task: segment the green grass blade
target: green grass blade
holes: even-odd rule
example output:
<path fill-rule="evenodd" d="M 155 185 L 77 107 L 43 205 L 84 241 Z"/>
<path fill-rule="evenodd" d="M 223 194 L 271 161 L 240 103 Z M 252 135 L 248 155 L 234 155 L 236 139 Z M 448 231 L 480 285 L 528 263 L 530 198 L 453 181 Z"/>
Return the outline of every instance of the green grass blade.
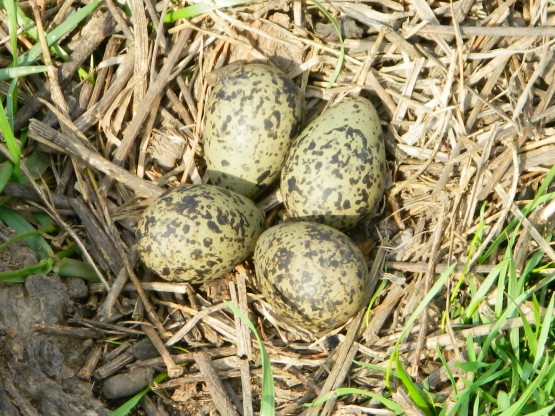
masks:
<path fill-rule="evenodd" d="M 365 313 L 364 320 L 365 326 L 368 326 L 370 322 L 372 306 L 373 306 L 375 302 L 385 289 L 387 282 L 386 280 L 382 280 L 372 296 L 369 302 Z"/>
<path fill-rule="evenodd" d="M 519 307 L 518 308 L 522 321 L 523 329 L 525 336 L 524 340 L 528 346 L 530 353 L 533 357 L 537 357 L 538 351 L 538 339 L 531 326 L 526 319 L 525 315 Z"/>
<path fill-rule="evenodd" d="M 11 162 L 7 161 L 1 165 L 0 170 L 0 194 L 1 194 L 7 184 L 10 180 L 12 176 L 14 169 L 13 165 Z"/>
<path fill-rule="evenodd" d="M 6 11 L 8 19 L 8 27 L 10 39 L 10 45 L 12 50 L 12 54 L 13 62 L 15 63 L 17 59 L 17 33 L 18 27 L 17 4 L 15 0 L 5 0 L 3 5 Z"/>
<path fill-rule="evenodd" d="M 383 367 L 375 364 L 363 362 L 355 360 L 353 360 L 353 363 L 362 367 L 385 374 L 387 371 L 387 367 Z M 391 375 L 397 378 L 399 378 L 398 374 L 394 371 L 394 370 L 390 372 Z"/>
<path fill-rule="evenodd" d="M 555 409 L 555 404 L 553 405 L 551 405 L 538 410 L 530 413 L 527 413 L 526 416 L 552 416 L 553 414 L 553 409 Z"/>
<path fill-rule="evenodd" d="M 485 213 L 487 206 L 486 202 L 481 206 L 478 223 L 474 234 L 467 251 L 467 260 L 461 273 L 457 281 L 452 290 L 450 297 L 450 303 L 454 303 L 459 294 L 463 282 L 468 282 L 470 292 L 474 294 L 475 290 L 473 279 L 468 279 L 468 269 L 470 262 L 478 248 L 482 244 L 485 228 Z"/>
<path fill-rule="evenodd" d="M 260 416 L 273 416 L 275 413 L 275 403 L 274 384 L 269 357 L 263 343 L 254 326 L 247 316 L 238 308 L 233 303 L 225 301 L 225 304 L 245 323 L 256 338 L 260 350 L 262 361 L 262 391 Z"/>
<path fill-rule="evenodd" d="M 486 299 L 487 295 L 491 293 L 492 288 L 499 276 L 508 266 L 507 261 L 503 260 L 502 262 L 494 266 L 486 278 L 482 283 L 478 289 L 473 295 L 470 302 L 461 318 L 462 323 L 466 321 L 471 317 L 475 315 L 475 313 L 482 301 Z"/>
<path fill-rule="evenodd" d="M 535 379 L 530 383 L 522 393 L 517 401 L 503 412 L 499 416 L 512 416 L 521 414 L 522 410 L 529 399 L 542 382 L 549 372 L 555 370 L 555 359 L 550 364 L 547 356 L 542 368 Z"/>
<path fill-rule="evenodd" d="M 46 35 L 46 40 L 48 45 L 51 46 L 61 38 L 74 29 L 96 9 L 102 0 L 92 0 L 90 3 L 79 9 Z M 30 50 L 18 57 L 17 64 L 19 66 L 28 66 L 33 64 L 41 55 L 42 51 L 39 43 L 36 43 Z"/>
<path fill-rule="evenodd" d="M 451 275 L 457 264 L 456 262 L 448 267 L 438 278 L 430 290 L 416 308 L 408 319 L 403 328 L 396 343 L 395 343 L 392 355 L 389 361 L 388 369 L 385 380 L 386 386 L 390 386 L 389 380 L 391 373 L 392 365 L 396 355 L 398 355 L 398 348 L 400 344 L 404 339 L 407 332 L 412 326 L 418 317 L 432 300 L 441 290 Z"/>
<path fill-rule="evenodd" d="M 27 277 L 31 275 L 38 274 L 48 274 L 51 270 L 53 263 L 53 259 L 45 259 L 34 265 L 27 267 L 15 270 L 0 272 L 0 283 L 20 283 L 24 282 Z"/>
<path fill-rule="evenodd" d="M 414 382 L 408 373 L 405 369 L 399 358 L 397 353 L 395 357 L 396 367 L 400 379 L 407 391 L 414 404 L 427 416 L 433 416 L 435 413 L 432 406 L 426 399 L 422 392 Z"/>
<path fill-rule="evenodd" d="M 5 68 L 0 68 L 0 81 L 4 81 L 24 76 L 32 75 L 45 72 L 48 70 L 48 67 L 44 65 L 38 65 L 34 66 L 24 66 Z"/>
<path fill-rule="evenodd" d="M 0 218 L 5 224 L 11 228 L 18 234 L 24 234 L 28 235 L 23 240 L 26 244 L 35 251 L 39 259 L 49 258 L 53 258 L 53 251 L 48 243 L 28 221 L 16 212 L 6 207 L 0 207 Z"/>
<path fill-rule="evenodd" d="M 46 154 L 39 151 L 33 151 L 25 160 L 25 166 L 29 172 L 29 176 L 33 179 L 38 180 L 43 177 L 43 176 L 51 166 L 52 162 L 49 155 Z"/>
<path fill-rule="evenodd" d="M 455 379 L 451 369 L 443 353 L 439 346 L 440 345 L 436 346 L 436 353 L 440 360 L 446 373 L 446 375 L 452 386 L 454 395 L 458 395 L 458 387 L 457 387 Z"/>
<path fill-rule="evenodd" d="M 519 289 L 519 283 L 516 274 L 516 268 L 513 257 L 512 252 L 512 244 L 507 248 L 507 252 L 510 257 L 508 272 L 508 295 L 509 299 L 515 299 L 523 291 Z M 514 351 L 517 358 L 520 359 L 520 328 L 512 328 L 509 333 L 509 337 Z M 511 317 L 515 317 L 518 312 L 515 309 L 515 314 Z"/>
<path fill-rule="evenodd" d="M 523 284 L 528 280 L 528 276 L 537 268 L 541 261 L 545 253 L 541 250 L 536 250 L 532 255 L 527 261 L 522 271 L 520 279 L 521 279 Z M 550 242 L 552 240 L 547 238 L 546 237 L 546 241 Z"/>
<path fill-rule="evenodd" d="M 8 120 L 10 126 L 14 126 L 15 116 L 17 112 L 18 96 L 18 77 L 11 80 L 7 95 L 6 96 L 6 117 Z M 19 147 L 23 148 L 21 141 Z M 19 172 L 17 176 L 19 177 Z"/>
<path fill-rule="evenodd" d="M 63 258 L 54 265 L 53 269 L 59 276 L 66 277 L 78 277 L 88 281 L 92 283 L 101 282 L 93 267 L 87 263 L 82 261 L 65 257 L 67 258 Z"/>
<path fill-rule="evenodd" d="M 554 198 L 555 198 L 555 193 L 545 194 L 549 186 L 555 178 L 555 164 L 546 175 L 539 188 L 533 200 L 524 206 L 521 210 L 525 217 L 540 205 Z M 513 218 L 505 228 L 503 232 L 492 242 L 490 246 L 480 257 L 479 263 L 486 262 L 505 240 L 507 235 L 512 231 L 520 224 L 520 220 Z"/>
<path fill-rule="evenodd" d="M 493 341 L 499 334 L 500 329 L 507 321 L 508 317 L 513 315 L 516 309 L 516 306 L 520 305 L 534 293 L 543 288 L 547 287 L 555 281 L 555 273 L 545 277 L 542 281 L 541 281 L 520 295 L 510 303 L 509 303 L 504 311 L 492 327 L 487 337 L 482 343 L 481 350 L 476 360 L 482 361 L 487 353 Z"/>
<path fill-rule="evenodd" d="M 3 137 L 15 167 L 14 172 L 17 175 L 19 175 L 19 168 L 21 156 L 21 150 L 19 145 L 13 133 L 13 131 L 5 112 L 2 103 L 0 103 L 0 132 Z"/>
<path fill-rule="evenodd" d="M 331 88 L 338 78 L 342 68 L 345 57 L 344 42 L 342 35 L 341 30 L 337 22 L 328 12 L 318 0 L 308 0 L 312 3 L 319 9 L 330 22 L 334 28 L 337 34 L 339 40 L 340 46 L 340 51 L 332 77 L 329 81 L 328 88 Z"/>
<path fill-rule="evenodd" d="M 32 19 L 28 18 L 22 8 L 18 5 L 16 1 L 12 0 L 0 0 L 0 7 L 7 10 L 10 6 L 8 3 L 12 2 L 16 7 L 15 11 L 17 20 L 17 24 L 16 26 L 23 30 L 28 36 L 35 40 L 38 40 L 38 33 L 36 28 L 35 23 Z M 12 18 L 12 10 L 7 14 L 11 15 L 8 17 Z M 15 44 L 17 47 L 17 34 L 15 37 Z M 11 38 L 12 46 L 14 41 Z"/>
<path fill-rule="evenodd" d="M 537 369 L 541 361 L 544 356 L 544 352 L 548 352 L 546 346 L 550 330 L 552 330 L 555 326 L 554 318 L 555 296 L 551 296 L 550 301 L 545 311 L 545 314 L 541 329 L 541 331 L 537 341 L 537 353 L 534 360 L 533 365 L 534 370 Z"/>
<path fill-rule="evenodd" d="M 180 19 L 188 19 L 213 11 L 248 3 L 249 3 L 255 0 L 218 0 L 213 3 L 215 4 L 205 3 L 199 3 L 193 4 L 175 11 L 168 11 L 164 20 L 167 23 L 173 23 Z"/>
<path fill-rule="evenodd" d="M 337 390 L 329 392 L 316 401 L 303 405 L 306 407 L 315 407 L 320 405 L 331 399 L 333 397 L 340 397 L 348 395 L 358 395 L 369 398 L 374 399 L 378 401 L 396 414 L 400 415 L 404 413 L 403 408 L 393 401 L 375 393 L 356 388 L 338 388 Z"/>

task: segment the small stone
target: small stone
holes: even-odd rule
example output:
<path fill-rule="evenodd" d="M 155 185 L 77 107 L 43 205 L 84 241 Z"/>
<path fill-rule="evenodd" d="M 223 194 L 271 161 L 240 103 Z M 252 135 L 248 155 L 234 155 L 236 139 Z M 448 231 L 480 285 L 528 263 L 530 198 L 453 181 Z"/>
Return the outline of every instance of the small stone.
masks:
<path fill-rule="evenodd" d="M 152 382 L 154 374 L 154 370 L 151 368 L 140 368 L 131 371 L 125 374 L 119 374 L 109 378 L 104 382 L 102 390 L 104 396 L 109 399 L 115 399 L 132 395 L 139 392 Z"/>

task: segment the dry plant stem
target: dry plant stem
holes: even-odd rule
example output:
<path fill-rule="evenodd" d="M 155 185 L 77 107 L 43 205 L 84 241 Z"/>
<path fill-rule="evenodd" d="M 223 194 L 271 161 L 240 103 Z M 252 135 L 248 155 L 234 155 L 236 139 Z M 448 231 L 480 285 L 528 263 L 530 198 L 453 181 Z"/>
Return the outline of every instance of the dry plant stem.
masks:
<path fill-rule="evenodd" d="M 60 86 L 58 82 L 58 75 L 57 71 L 53 65 L 51 60 L 47 42 L 38 6 L 34 0 L 31 0 L 31 4 L 32 8 L 40 44 L 42 51 L 43 59 L 48 68 L 47 72 L 50 84 L 51 97 L 55 104 L 65 116 L 69 116 L 69 110 L 63 94 L 62 94 Z"/>
<path fill-rule="evenodd" d="M 133 83 L 133 114 L 136 114 L 146 92 L 148 83 L 147 77 L 149 68 L 149 49 L 148 34 L 147 30 L 148 26 L 148 22 L 146 18 L 145 7 L 142 0 L 130 0 L 130 6 L 132 11 L 131 20 L 133 25 L 134 43 L 136 50 Z"/>
<path fill-rule="evenodd" d="M 83 34 L 76 43 L 75 48 L 69 60 L 60 66 L 59 71 L 61 78 L 60 84 L 62 88 L 66 86 L 74 76 L 77 70 L 94 52 L 103 41 L 108 36 L 112 33 L 115 24 L 108 13 L 95 13 L 87 27 L 87 32 Z M 29 120 L 43 105 L 39 100 L 39 98 L 49 99 L 51 93 L 46 85 L 27 100 L 24 106 L 19 109 L 14 124 L 14 130 L 18 130 L 25 126 Z"/>
<path fill-rule="evenodd" d="M 151 398 L 147 395 L 146 395 L 141 399 L 140 404 L 142 409 L 146 414 L 146 416 L 169 416 L 169 414 L 165 411 L 163 407 L 157 406 Z"/>
<path fill-rule="evenodd" d="M 236 352 L 236 348 L 231 346 L 224 347 L 215 347 L 210 350 L 212 359 L 216 360 L 217 359 L 223 357 L 228 357 L 235 356 Z M 162 358 L 153 358 L 150 359 L 139 361 L 133 364 L 133 367 L 159 367 L 164 365 Z M 188 353 L 173 355 L 172 358 L 176 364 L 190 364 L 194 362 L 194 353 Z M 175 380 L 171 380 L 170 383 L 178 382 L 177 385 L 179 385 L 179 379 Z"/>
<path fill-rule="evenodd" d="M 154 76 L 157 51 L 160 45 L 163 51 L 166 51 L 168 47 L 167 41 L 164 35 L 164 21 L 169 9 L 170 0 L 164 0 L 162 4 L 162 13 L 159 15 L 156 9 L 156 3 L 152 0 L 145 0 L 147 10 L 155 28 L 156 26 L 156 36 L 152 50 L 153 50 L 150 68 L 150 82 L 154 82 Z"/>
<path fill-rule="evenodd" d="M 432 280 L 436 273 L 435 269 L 438 261 L 438 255 L 442 240 L 444 230 L 443 223 L 445 218 L 444 207 L 442 204 L 438 220 L 434 234 L 432 248 L 429 259 L 428 266 L 425 276 L 425 281 L 423 293 L 423 298 L 427 295 L 432 284 Z M 422 351 L 428 329 L 428 320 L 429 316 L 428 311 L 429 305 L 427 305 L 423 312 L 420 324 L 421 327 L 419 332 L 412 363 L 412 376 L 416 377 L 419 369 L 420 355 L 421 351 Z"/>
<path fill-rule="evenodd" d="M 514 144 L 510 143 L 509 146 L 512 152 L 514 168 L 513 175 L 513 181 L 510 194 L 506 194 L 501 185 L 497 184 L 495 188 L 498 193 L 503 196 L 501 199 L 505 205 L 502 211 L 502 215 L 501 216 L 475 253 L 468 265 L 468 269 L 471 270 L 487 247 L 488 247 L 490 242 L 496 237 L 503 226 L 510 210 L 513 205 L 514 200 L 517 190 L 519 175 L 519 171 L 517 151 Z"/>
<path fill-rule="evenodd" d="M 146 157 L 146 153 L 150 139 L 153 127 L 157 117 L 158 112 L 157 110 L 159 107 L 161 100 L 162 96 L 156 96 L 151 105 L 152 110 L 147 119 L 144 126 L 143 131 L 142 138 L 138 147 L 139 149 L 139 155 L 137 163 L 136 172 L 137 176 L 143 178 L 146 166 L 145 167 Z"/>
<path fill-rule="evenodd" d="M 339 8 L 340 10 L 350 17 L 363 23 L 374 29 L 385 33 L 385 37 L 391 44 L 396 46 L 400 51 L 405 53 L 412 59 L 418 59 L 423 55 L 410 43 L 403 38 L 400 34 L 393 30 L 391 26 L 370 18 L 362 11 L 360 9 L 356 3 L 347 3 Z"/>
<path fill-rule="evenodd" d="M 121 335 L 125 334 L 133 336 L 141 336 L 145 334 L 141 331 L 124 326 L 120 326 L 112 324 L 84 318 L 80 318 L 79 320 L 68 320 L 69 323 L 83 325 L 89 327 L 95 328 L 100 331 L 104 331 L 106 334 L 115 335 Z"/>
<path fill-rule="evenodd" d="M 240 360 L 241 384 L 242 389 L 243 409 L 243 416 L 253 416 L 253 398 L 252 391 L 251 374 L 250 367 L 248 359 L 244 358 Z"/>
<path fill-rule="evenodd" d="M 130 352 L 126 351 L 112 359 L 105 357 L 108 362 L 100 367 L 98 367 L 94 373 L 94 378 L 97 380 L 103 380 L 113 375 L 119 371 L 135 361 L 135 356 Z"/>
<path fill-rule="evenodd" d="M 347 376 L 353 360 L 358 349 L 358 345 L 354 341 L 361 323 L 365 312 L 361 311 L 351 322 L 348 327 L 347 333 L 345 337 L 337 351 L 335 363 L 319 394 L 318 399 L 329 392 L 341 386 Z M 312 407 L 306 412 L 306 416 L 327 416 L 331 413 L 337 399 L 334 397 L 327 401 L 320 414 L 320 406 Z"/>
<path fill-rule="evenodd" d="M 33 331 L 48 334 L 63 336 L 73 337 L 87 339 L 98 339 L 103 337 L 98 331 L 84 328 L 78 328 L 54 324 L 44 323 L 40 323 L 33 326 Z"/>
<path fill-rule="evenodd" d="M 84 365 L 79 371 L 77 375 L 80 379 L 84 380 L 88 380 L 92 378 L 94 374 L 96 368 L 101 359 L 103 354 L 104 346 L 102 343 L 96 343 L 93 347 L 86 360 Z"/>
<path fill-rule="evenodd" d="M 488 138 L 485 148 L 480 159 L 477 163 L 477 170 L 475 174 L 475 180 L 467 203 L 468 207 L 465 214 L 463 221 L 465 228 L 469 228 L 471 226 L 472 214 L 475 210 L 478 203 L 477 196 L 478 190 L 482 188 L 482 185 L 486 179 L 484 173 L 487 167 L 487 162 L 490 156 L 492 148 L 496 140 L 499 126 L 497 122 L 493 127 L 491 133 Z"/>
<path fill-rule="evenodd" d="M 377 284 L 381 277 L 385 261 L 386 251 L 383 247 L 378 247 L 378 250 L 374 258 L 371 268 L 369 272 L 370 280 L 370 285 L 368 291 L 370 293 L 374 293 Z"/>
<path fill-rule="evenodd" d="M 549 202 L 542 210 L 538 218 L 540 224 L 545 224 L 554 216 L 555 212 L 555 199 Z"/>
<path fill-rule="evenodd" d="M 428 158 L 425 164 L 423 165 L 413 174 L 403 184 L 395 186 L 390 192 L 391 197 L 393 197 L 401 192 L 401 191 L 412 183 L 426 171 L 434 160 L 439 150 L 442 145 L 441 137 L 443 137 L 444 133 L 448 126 L 449 122 L 448 118 L 444 116 L 442 127 L 434 132 L 432 140 L 436 140 L 436 144 L 431 154 Z"/>
<path fill-rule="evenodd" d="M 241 358 L 240 363 L 242 392 L 243 398 L 243 415 L 253 415 L 252 401 L 251 378 L 249 364 L 249 360 L 252 359 L 252 345 L 250 337 L 250 332 L 246 324 L 236 314 L 234 317 L 237 336 L 237 355 Z M 229 282 L 230 293 L 232 302 L 248 317 L 249 313 L 247 299 L 245 276 L 245 272 L 239 269 L 236 278 L 236 284 Z"/>
<path fill-rule="evenodd" d="M 402 272 L 415 273 L 425 273 L 428 268 L 428 263 L 420 262 L 386 261 L 385 267 L 392 270 L 397 270 Z M 142 290 L 151 291 L 184 294 L 188 293 L 186 289 L 185 285 L 160 282 L 141 282 Z M 472 270 L 476 273 L 482 273 L 487 274 L 491 272 L 494 266 L 492 265 L 475 265 Z M 91 284 L 90 289 L 92 293 L 100 293 L 106 290 L 99 284 Z M 436 272 L 441 273 L 451 266 L 446 263 L 438 263 L 436 266 Z M 466 265 L 458 265 L 454 268 L 454 272 L 461 272 L 465 270 Z M 133 285 L 127 284 L 122 290 L 129 292 L 135 290 Z M 217 304 L 218 309 L 222 309 L 225 307 L 221 304 Z M 548 269 L 546 273 L 550 273 L 552 269 Z"/>
<path fill-rule="evenodd" d="M 5 186 L 2 192 L 5 195 L 13 196 L 13 197 L 30 201 L 38 203 L 42 201 L 41 196 L 37 194 L 33 188 L 23 185 L 11 182 Z M 51 200 L 55 208 L 59 210 L 69 210 L 73 211 L 71 203 L 71 198 L 61 195 L 55 194 L 51 194 Z"/>
<path fill-rule="evenodd" d="M 215 318 L 207 314 L 203 318 L 207 325 L 205 328 L 210 328 L 215 331 L 219 333 L 225 337 L 231 342 L 236 343 L 236 338 L 234 329 L 229 325 L 225 323 L 220 319 Z M 183 305 L 170 302 L 160 301 L 158 303 L 165 306 L 181 310 L 189 314 L 194 316 L 200 312 L 196 310 Z M 174 336 L 171 338 L 177 342 L 177 337 Z M 222 304 L 213 307 L 223 307 Z"/>
<path fill-rule="evenodd" d="M 154 329 L 150 325 L 146 324 L 141 326 L 142 329 L 151 341 L 157 350 L 164 361 L 167 371 L 167 373 L 170 378 L 174 378 L 178 377 L 182 375 L 184 370 L 182 366 L 176 365 L 160 338 Z"/>
<path fill-rule="evenodd" d="M 555 262 L 555 251 L 551 247 L 549 243 L 543 237 L 536 228 L 524 214 L 520 210 L 513 202 L 510 206 L 510 210 L 517 219 L 522 222 L 522 224 L 529 233 L 534 240 L 545 253 L 551 260 L 553 262 Z M 503 189 L 499 184 L 496 188 L 496 192 L 501 196 L 507 197 L 507 195 Z"/>
<path fill-rule="evenodd" d="M 239 415 L 227 393 L 221 381 L 213 367 L 208 354 L 201 352 L 193 355 L 195 361 L 205 381 L 213 401 L 216 407 L 222 416 L 239 416 Z"/>
<path fill-rule="evenodd" d="M 375 343 L 379 338 L 379 333 L 392 313 L 394 308 L 396 307 L 399 301 L 406 293 L 406 289 L 400 285 L 394 283 L 389 290 L 386 297 L 377 308 L 372 310 L 371 318 L 366 328 L 363 333 L 363 338 L 368 345 Z"/>
<path fill-rule="evenodd" d="M 93 214 L 89 207 L 81 199 L 72 199 L 71 204 L 73 209 L 80 219 L 82 224 L 87 230 L 89 236 L 94 244 L 96 250 L 99 250 L 102 255 L 102 259 L 107 263 L 114 275 L 120 273 L 123 268 L 123 264 L 116 247 L 111 238 L 106 234 L 99 221 Z"/>
<path fill-rule="evenodd" d="M 112 68 L 107 66 L 98 69 L 95 80 L 93 90 L 89 98 L 84 107 L 85 111 L 97 104 L 101 96 L 105 94 L 110 85 L 114 82 Z M 115 60 L 122 43 L 122 39 L 115 37 L 111 37 L 108 41 L 101 62 L 112 61 L 114 58 Z M 80 118 L 84 112 L 79 114 Z M 73 124 L 77 125 L 76 120 Z"/>
<path fill-rule="evenodd" d="M 141 282 L 142 289 L 147 291 L 164 292 L 182 294 L 188 294 L 187 289 L 185 285 L 181 284 L 177 284 L 161 282 Z M 90 289 L 92 293 L 100 293 L 106 290 L 98 284 L 91 284 Z M 132 284 L 126 284 L 123 289 L 123 290 L 127 292 L 136 290 Z M 221 305 L 215 305 L 217 306 L 224 307 Z"/>
<path fill-rule="evenodd" d="M 138 196 L 147 197 L 157 197 L 164 191 L 150 182 L 144 180 L 124 169 L 105 159 L 97 153 L 90 150 L 83 145 L 73 140 L 43 123 L 35 119 L 31 119 L 29 125 L 29 137 L 42 143 L 48 146 L 55 145 L 55 149 L 63 151 L 83 163 L 87 166 L 100 171 L 124 184 L 132 189 Z"/>
<path fill-rule="evenodd" d="M 187 384 L 195 383 L 201 383 L 205 381 L 203 374 L 193 373 L 179 378 L 168 381 L 160 385 L 156 386 L 155 390 L 175 389 Z M 222 380 L 233 379 L 237 379 L 240 375 L 240 371 L 236 369 L 225 369 L 217 371 L 217 377 Z M 252 372 L 257 376 L 261 377 L 262 373 L 260 369 L 257 369 Z M 234 403 L 233 402 L 230 397 L 230 402 Z M 234 410 L 238 408 L 234 406 Z M 226 395 L 228 392 L 226 389 Z M 225 389 L 225 384 L 223 388 Z"/>
<path fill-rule="evenodd" d="M 113 0 L 106 0 L 106 4 L 108 9 L 116 23 L 116 28 L 122 31 L 123 35 L 124 35 L 128 42 L 133 42 L 134 36 L 130 29 L 129 29 L 125 20 L 122 16 L 122 11 L 114 4 Z"/>
<path fill-rule="evenodd" d="M 20 166 L 23 173 L 35 191 L 40 197 L 44 206 L 40 208 L 49 214 L 66 233 L 74 240 L 81 251 L 82 255 L 93 268 L 99 278 L 106 288 L 109 290 L 109 286 L 106 280 L 87 250 L 85 246 L 77 234 L 72 230 L 70 226 L 63 221 L 58 212 L 51 202 L 51 198 L 47 197 L 43 189 L 36 184 L 34 179 L 24 163 L 23 162 Z M 0 145 L 0 151 L 8 160 L 12 161 L 10 153 L 5 145 Z"/>
<path fill-rule="evenodd" d="M 405 416 L 425 416 L 425 413 L 418 408 L 411 399 L 408 394 L 404 391 L 402 387 L 399 387 L 392 396 L 392 398 L 398 405 L 402 407 Z"/>
<path fill-rule="evenodd" d="M 513 162 L 512 148 L 508 147 L 492 162 L 489 163 L 490 169 L 485 171 L 486 179 L 485 185 L 478 195 L 478 200 L 485 200 L 503 178 Z M 501 132 L 498 135 L 497 140 L 512 140 L 517 130 L 512 130 L 506 135 Z M 526 135 L 521 135 L 516 141 L 515 145 L 518 149 L 526 140 Z M 479 161 L 475 162 L 479 164 Z M 519 163 L 520 165 L 520 158 Z"/>
<path fill-rule="evenodd" d="M 517 102 L 513 111 L 512 118 L 516 120 L 518 119 L 525 105 L 529 103 L 529 99 L 532 95 L 532 89 L 536 87 L 537 82 L 538 78 L 545 74 L 545 71 L 548 65 L 553 62 L 553 51 L 546 44 L 542 49 L 541 58 L 533 73 L 527 81 L 527 83 L 522 92 Z"/>
<path fill-rule="evenodd" d="M 248 317 L 249 313 L 247 299 L 245 276 L 243 273 L 239 272 L 236 278 L 236 285 L 232 282 L 229 283 L 230 294 L 232 302 Z M 238 342 L 237 344 L 238 348 L 238 357 L 245 357 L 250 360 L 252 357 L 252 353 L 250 332 L 247 326 L 238 316 L 234 316 L 235 325 Z"/>
<path fill-rule="evenodd" d="M 141 283 L 134 272 L 129 260 L 126 256 L 123 256 L 124 265 L 127 271 L 127 273 L 137 292 L 150 320 L 154 325 L 159 332 L 163 337 L 167 337 L 166 332 L 157 314 L 141 286 Z"/>
<path fill-rule="evenodd" d="M 97 311 L 97 318 L 101 321 L 109 321 L 113 314 L 113 310 L 118 298 L 128 279 L 126 271 L 124 267 L 122 267 L 116 278 L 113 283 L 112 286 L 104 300 L 104 301 Z"/>
<path fill-rule="evenodd" d="M 494 323 L 476 326 L 471 328 L 458 331 L 454 331 L 455 339 L 458 347 L 464 347 L 469 337 L 480 337 L 488 335 L 496 323 Z M 453 338 L 451 334 L 443 334 L 438 336 L 428 337 L 425 341 L 425 348 L 428 350 L 434 350 L 438 347 L 450 350 L 454 348 L 453 342 Z M 529 312 L 524 316 L 524 320 L 522 317 L 508 319 L 499 329 L 500 332 L 509 330 L 515 328 L 519 328 L 523 326 L 523 320 L 534 325 L 536 318 L 533 312 Z M 414 351 L 414 342 L 401 343 L 398 350 L 401 352 L 405 352 Z M 387 349 L 388 354 L 393 353 L 393 346 Z M 541 316 L 543 319 L 543 312 Z"/>
<path fill-rule="evenodd" d="M 118 68 L 115 75 L 115 79 L 110 84 L 109 88 L 98 102 L 97 102 L 75 121 L 75 125 L 79 130 L 83 132 L 91 127 L 101 119 L 120 93 L 126 86 L 133 73 L 134 62 L 135 58 L 135 48 L 131 45 L 130 45 L 123 61 Z"/>
<path fill-rule="evenodd" d="M 150 85 L 138 109 L 126 131 L 120 145 L 114 155 L 114 164 L 121 165 L 127 156 L 146 119 L 152 110 L 151 104 L 167 85 L 170 80 L 170 75 L 180 55 L 185 48 L 193 30 L 185 30 L 179 33 L 178 37 L 159 74 L 155 82 Z M 101 190 L 107 191 L 111 183 L 111 179 L 106 178 L 102 181 Z"/>
<path fill-rule="evenodd" d="M 126 350 L 128 350 L 130 346 L 130 342 L 129 341 L 125 341 L 118 345 L 117 347 L 110 351 L 105 355 L 105 359 L 106 361 L 110 361 L 115 359 L 120 356 L 126 352 L 130 352 Z"/>
<path fill-rule="evenodd" d="M 166 341 L 165 346 L 171 346 L 177 343 L 199 323 L 202 319 L 210 314 L 228 307 L 223 303 L 205 309 L 199 312 L 195 315 L 168 340 Z M 186 293 L 185 287 L 182 292 L 177 293 Z M 159 289 L 153 289 L 157 291 Z"/>
<path fill-rule="evenodd" d="M 464 26 L 458 26 L 461 35 L 465 37 L 483 36 L 494 37 L 555 37 L 555 27 L 492 27 L 488 26 L 484 27 Z M 456 32 L 453 26 L 438 25 L 430 24 L 419 29 L 416 33 L 420 35 L 431 35 L 454 36 Z M 407 32 L 411 32 L 410 27 L 407 27 Z"/>

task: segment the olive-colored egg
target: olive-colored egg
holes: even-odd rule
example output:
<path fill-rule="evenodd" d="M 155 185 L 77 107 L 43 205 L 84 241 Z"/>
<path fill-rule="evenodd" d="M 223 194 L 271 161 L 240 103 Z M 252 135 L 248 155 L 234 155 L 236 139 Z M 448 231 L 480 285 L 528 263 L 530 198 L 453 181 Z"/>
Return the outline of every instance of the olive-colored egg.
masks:
<path fill-rule="evenodd" d="M 366 98 L 359 97 L 345 99 L 340 103 L 324 112 L 306 127 L 291 147 L 281 175 L 281 192 L 286 210 L 292 218 L 320 222 L 344 230 L 352 227 L 364 217 L 371 213 L 382 196 L 385 183 L 385 148 L 379 118 L 373 105 Z"/>
<path fill-rule="evenodd" d="M 204 147 L 208 175 L 212 183 L 227 188 L 254 199 L 262 195 L 279 176 L 284 161 L 293 139 L 298 135 L 300 128 L 303 100 L 299 90 L 293 81 L 277 68 L 262 64 L 246 64 L 222 79 L 214 88 L 207 102 L 203 129 Z"/>
<path fill-rule="evenodd" d="M 144 264 L 165 280 L 198 283 L 217 278 L 231 271 L 235 265 L 241 262 L 252 253 L 256 240 L 263 230 L 264 222 L 264 213 L 247 198 L 232 191 L 211 185 L 188 185 L 167 191 L 153 202 L 145 211 L 137 226 L 138 252 Z"/>
<path fill-rule="evenodd" d="M 313 331 L 335 328 L 345 323 L 361 309 L 369 299 L 369 289 L 370 281 L 366 262 L 360 250 L 346 235 L 336 229 L 322 224 L 302 221 L 294 221 L 280 224 L 265 231 L 259 238 L 255 247 L 254 260 L 258 287 L 267 301 L 281 318 L 289 322 Z"/>

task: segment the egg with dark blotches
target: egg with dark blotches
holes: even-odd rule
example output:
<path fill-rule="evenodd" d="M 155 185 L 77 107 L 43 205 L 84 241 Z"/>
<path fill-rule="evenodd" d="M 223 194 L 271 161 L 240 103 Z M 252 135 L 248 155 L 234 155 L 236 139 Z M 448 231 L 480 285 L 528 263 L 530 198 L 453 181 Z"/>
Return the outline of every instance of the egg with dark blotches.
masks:
<path fill-rule="evenodd" d="M 266 300 L 279 316 L 288 322 L 313 331 L 335 328 L 345 323 L 365 306 L 370 296 L 370 278 L 365 260 L 360 250 L 346 235 L 336 229 L 322 224 L 302 221 L 294 221 L 279 224 L 265 231 L 259 238 L 255 247 L 254 258 L 257 285 Z"/>
<path fill-rule="evenodd" d="M 382 196 L 385 184 L 385 148 L 379 118 L 373 104 L 364 97 L 348 98 L 327 110 L 309 124 L 301 133 L 292 146 L 281 173 L 281 193 L 287 213 L 293 218 L 323 223 L 342 230 L 349 229 L 372 212 Z"/>
<path fill-rule="evenodd" d="M 263 230 L 265 218 L 263 212 L 249 199 L 232 191 L 212 185 L 187 185 L 165 192 L 147 208 L 137 226 L 137 240 L 138 254 L 145 265 L 164 279 L 171 281 L 198 283 L 205 282 L 222 276 L 229 272 L 239 263 L 252 254 L 257 239 Z"/>
<path fill-rule="evenodd" d="M 303 104 L 302 95 L 293 81 L 277 68 L 263 64 L 245 64 L 229 74 L 216 84 L 207 101 L 203 128 L 204 148 L 208 176 L 213 184 L 227 188 L 254 199 L 262 195 L 278 178 L 284 161 L 293 139 L 299 134 Z"/>

